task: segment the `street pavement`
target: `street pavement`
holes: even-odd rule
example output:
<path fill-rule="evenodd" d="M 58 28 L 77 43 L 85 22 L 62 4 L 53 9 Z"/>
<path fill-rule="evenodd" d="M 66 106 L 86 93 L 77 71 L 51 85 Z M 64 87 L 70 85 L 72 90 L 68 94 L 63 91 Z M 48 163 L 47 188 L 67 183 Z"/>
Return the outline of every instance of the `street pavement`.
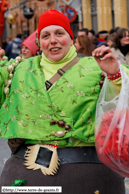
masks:
<path fill-rule="evenodd" d="M 7 142 L 8 141 L 4 139 L 0 139 L 0 175 L 4 166 L 4 164 L 9 157 L 10 157 L 11 153 L 11 152 L 8 146 Z"/>
<path fill-rule="evenodd" d="M 8 146 L 7 142 L 8 141 L 4 139 L 0 139 L 0 175 L 4 166 L 4 164 L 9 157 L 10 157 L 11 153 L 11 152 Z M 124 194 L 129 194 L 129 178 L 125 178 L 125 183 L 126 193 Z"/>

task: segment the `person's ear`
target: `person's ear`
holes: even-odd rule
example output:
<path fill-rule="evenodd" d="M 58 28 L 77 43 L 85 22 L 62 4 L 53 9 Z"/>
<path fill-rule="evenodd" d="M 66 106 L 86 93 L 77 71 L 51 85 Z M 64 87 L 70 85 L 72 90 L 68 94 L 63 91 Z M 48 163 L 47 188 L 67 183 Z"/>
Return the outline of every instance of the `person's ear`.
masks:
<path fill-rule="evenodd" d="M 74 42 L 72 38 L 71 41 L 71 46 L 72 46 Z"/>

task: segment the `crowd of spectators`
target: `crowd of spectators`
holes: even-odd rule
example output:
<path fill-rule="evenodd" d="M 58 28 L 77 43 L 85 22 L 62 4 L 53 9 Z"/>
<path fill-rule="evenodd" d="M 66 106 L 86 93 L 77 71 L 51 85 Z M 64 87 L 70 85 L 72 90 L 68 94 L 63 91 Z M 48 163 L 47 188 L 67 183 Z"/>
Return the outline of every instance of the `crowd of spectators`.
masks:
<path fill-rule="evenodd" d="M 91 56 L 94 49 L 103 45 L 108 46 L 112 49 L 112 51 L 120 62 L 124 64 L 129 65 L 129 30 L 125 28 L 117 27 L 108 31 L 104 30 L 98 31 L 100 32 L 95 32 L 95 30 L 86 28 L 79 29 L 77 33 L 77 37 L 74 37 L 74 45 L 78 54 L 78 57 Z M 12 41 L 9 42 L 5 44 L 5 41 L 3 41 L 3 46 L 1 47 L 5 50 L 5 54 L 8 58 L 9 59 L 14 58 L 22 53 L 20 44 L 21 45 L 23 41 L 22 38 L 22 34 L 17 34 L 16 38 Z"/>
<path fill-rule="evenodd" d="M 117 27 L 108 31 L 104 30 L 103 30 L 96 33 L 93 29 L 90 30 L 86 28 L 80 29 L 77 34 L 77 37 L 75 37 L 75 41 L 74 45 L 75 45 L 78 56 L 82 56 L 80 54 L 84 55 L 91 56 L 91 52 L 87 52 L 90 50 L 91 51 L 100 46 L 104 45 L 105 46 L 109 46 L 114 54 L 120 62 L 124 64 L 129 65 L 129 30 L 125 28 Z M 81 39 L 80 37 L 81 35 Z M 94 49 L 92 48 L 94 47 Z"/>

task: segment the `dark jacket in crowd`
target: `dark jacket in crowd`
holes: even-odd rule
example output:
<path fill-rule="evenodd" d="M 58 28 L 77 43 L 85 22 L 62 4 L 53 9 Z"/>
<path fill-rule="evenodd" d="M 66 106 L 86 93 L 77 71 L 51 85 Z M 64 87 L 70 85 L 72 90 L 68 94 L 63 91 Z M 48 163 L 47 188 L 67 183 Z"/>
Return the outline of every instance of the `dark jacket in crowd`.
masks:
<path fill-rule="evenodd" d="M 22 42 L 20 38 L 15 38 L 13 42 L 8 43 L 7 48 L 6 46 L 5 55 L 8 57 L 9 61 L 12 57 L 14 59 L 15 58 L 21 54 L 21 50 L 20 46 Z"/>

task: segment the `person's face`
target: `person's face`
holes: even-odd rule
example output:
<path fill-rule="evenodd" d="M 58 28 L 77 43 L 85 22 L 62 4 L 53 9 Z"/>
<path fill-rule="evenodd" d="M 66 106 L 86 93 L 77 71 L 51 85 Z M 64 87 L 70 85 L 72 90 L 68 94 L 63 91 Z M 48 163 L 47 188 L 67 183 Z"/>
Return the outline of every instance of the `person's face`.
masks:
<path fill-rule="evenodd" d="M 88 36 L 91 40 L 93 36 L 94 35 L 90 32 L 88 32 Z"/>
<path fill-rule="evenodd" d="M 78 31 L 78 36 L 86 36 L 86 32 L 84 31 Z"/>
<path fill-rule="evenodd" d="M 46 27 L 41 30 L 39 40 L 40 46 L 44 54 L 49 60 L 53 62 L 57 62 L 61 60 L 61 59 L 65 57 L 65 56 L 68 52 L 70 48 L 73 43 L 73 41 L 70 36 L 64 28 L 60 26 L 55 25 L 51 25 Z"/>
<path fill-rule="evenodd" d="M 121 46 L 125 46 L 125 45 L 129 44 L 129 34 L 127 30 L 125 36 L 122 36 L 124 37 L 120 39 Z"/>
<path fill-rule="evenodd" d="M 25 59 L 29 58 L 33 56 L 31 52 L 26 46 L 22 45 L 21 49 L 22 55 Z"/>
<path fill-rule="evenodd" d="M 78 41 L 78 38 L 76 38 L 74 45 L 76 48 L 76 52 L 77 52 L 82 48 Z"/>
<path fill-rule="evenodd" d="M 113 41 L 112 40 L 108 40 L 107 43 L 110 48 L 113 44 Z"/>

